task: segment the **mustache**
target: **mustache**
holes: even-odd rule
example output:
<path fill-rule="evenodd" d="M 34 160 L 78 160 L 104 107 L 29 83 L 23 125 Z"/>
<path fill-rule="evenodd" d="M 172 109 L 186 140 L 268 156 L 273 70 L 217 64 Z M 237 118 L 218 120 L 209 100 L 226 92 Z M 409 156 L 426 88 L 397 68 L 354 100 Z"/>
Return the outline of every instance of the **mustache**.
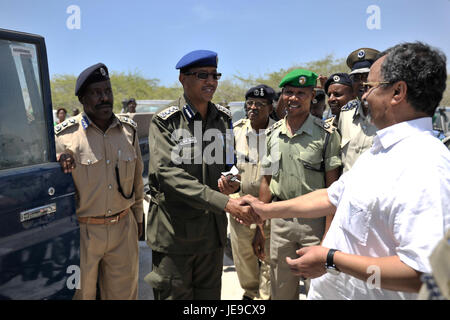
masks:
<path fill-rule="evenodd" d="M 97 110 L 107 107 L 112 108 L 112 104 L 108 103 L 103 103 L 95 105 L 94 109 L 95 108 Z"/>

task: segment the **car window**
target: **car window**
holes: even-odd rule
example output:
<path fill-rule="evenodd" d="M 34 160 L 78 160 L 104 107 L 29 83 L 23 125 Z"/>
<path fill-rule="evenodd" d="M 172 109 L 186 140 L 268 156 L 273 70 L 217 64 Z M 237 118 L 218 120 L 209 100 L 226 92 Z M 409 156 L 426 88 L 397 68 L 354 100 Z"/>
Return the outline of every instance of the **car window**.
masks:
<path fill-rule="evenodd" d="M 49 149 L 47 127 L 45 118 L 36 45 L 5 40 L 0 40 L 0 110 L 1 114 L 0 121 L 0 170 L 37 164 L 49 161 Z"/>

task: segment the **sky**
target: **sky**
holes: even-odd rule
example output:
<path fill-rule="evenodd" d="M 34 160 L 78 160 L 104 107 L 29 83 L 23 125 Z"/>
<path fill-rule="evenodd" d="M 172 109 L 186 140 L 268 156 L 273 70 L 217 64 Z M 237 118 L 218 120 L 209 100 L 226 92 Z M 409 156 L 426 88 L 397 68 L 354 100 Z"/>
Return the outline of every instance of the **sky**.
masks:
<path fill-rule="evenodd" d="M 323 58 L 331 53 L 336 58 L 346 58 L 350 52 L 362 47 L 369 47 L 382 50 L 401 42 L 422 41 L 441 49 L 450 58 L 450 0 L 431 0 L 427 1 L 407 0 L 326 0 L 317 1 L 297 0 L 76 0 L 0 0 L 0 28 L 26 32 L 44 36 L 46 43 L 50 76 L 68 74 L 76 76 L 87 67 L 98 62 L 104 62 L 111 72 L 138 72 L 146 78 L 158 78 L 162 85 L 170 86 L 177 83 L 178 75 L 175 65 L 181 57 L 192 50 L 203 49 L 217 51 L 219 58 L 219 70 L 225 79 L 232 79 L 234 75 L 245 76 L 264 76 L 265 74 Z"/>

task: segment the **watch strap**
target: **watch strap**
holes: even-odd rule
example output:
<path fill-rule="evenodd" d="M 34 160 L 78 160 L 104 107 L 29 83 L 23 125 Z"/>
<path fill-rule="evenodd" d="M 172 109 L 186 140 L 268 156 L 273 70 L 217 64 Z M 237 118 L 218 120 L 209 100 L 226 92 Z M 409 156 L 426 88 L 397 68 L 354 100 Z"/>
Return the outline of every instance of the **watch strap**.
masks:
<path fill-rule="evenodd" d="M 337 269 L 337 268 L 334 263 L 334 255 L 336 251 L 340 251 L 336 249 L 329 249 L 327 256 L 326 266 L 329 267 L 333 267 Z"/>

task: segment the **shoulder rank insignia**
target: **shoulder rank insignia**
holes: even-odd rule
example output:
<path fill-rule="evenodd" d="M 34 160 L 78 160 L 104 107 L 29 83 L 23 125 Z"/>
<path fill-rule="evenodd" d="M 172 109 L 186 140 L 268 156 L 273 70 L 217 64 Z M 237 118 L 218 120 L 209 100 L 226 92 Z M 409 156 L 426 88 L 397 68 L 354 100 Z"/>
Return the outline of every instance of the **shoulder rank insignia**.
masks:
<path fill-rule="evenodd" d="M 116 117 L 118 118 L 120 122 L 129 124 L 130 125 L 135 129 L 137 128 L 137 123 L 133 120 L 126 116 L 120 116 Z"/>
<path fill-rule="evenodd" d="M 271 126 L 267 129 L 266 129 L 265 133 L 267 136 L 271 134 L 274 130 L 283 124 L 284 119 L 282 119 L 276 122 Z"/>
<path fill-rule="evenodd" d="M 55 134 L 59 134 L 60 133 L 64 130 L 70 127 L 79 122 L 79 119 L 76 117 L 72 117 L 59 124 L 54 127 L 54 130 Z"/>
<path fill-rule="evenodd" d="M 171 116 L 179 111 L 179 108 L 176 106 L 172 106 L 163 110 L 157 114 L 158 117 L 164 120 L 166 120 Z"/>
<path fill-rule="evenodd" d="M 229 117 L 231 118 L 232 116 L 232 114 L 230 110 L 218 104 L 215 104 L 216 108 L 220 111 L 224 113 Z"/>
<path fill-rule="evenodd" d="M 247 119 L 245 118 L 243 118 L 239 120 L 234 123 L 233 122 L 233 127 L 235 127 L 245 124 Z"/>
<path fill-rule="evenodd" d="M 323 120 L 322 120 L 318 118 L 315 119 L 314 122 L 317 125 L 322 128 L 326 131 L 330 133 L 334 133 L 332 132 L 336 130 L 336 128 L 333 123 L 335 118 L 335 116 L 333 116 L 327 119 Z"/>
<path fill-rule="evenodd" d="M 350 101 L 341 108 L 341 111 L 348 111 L 353 109 L 357 107 L 359 103 L 359 100 L 355 99 Z"/>

